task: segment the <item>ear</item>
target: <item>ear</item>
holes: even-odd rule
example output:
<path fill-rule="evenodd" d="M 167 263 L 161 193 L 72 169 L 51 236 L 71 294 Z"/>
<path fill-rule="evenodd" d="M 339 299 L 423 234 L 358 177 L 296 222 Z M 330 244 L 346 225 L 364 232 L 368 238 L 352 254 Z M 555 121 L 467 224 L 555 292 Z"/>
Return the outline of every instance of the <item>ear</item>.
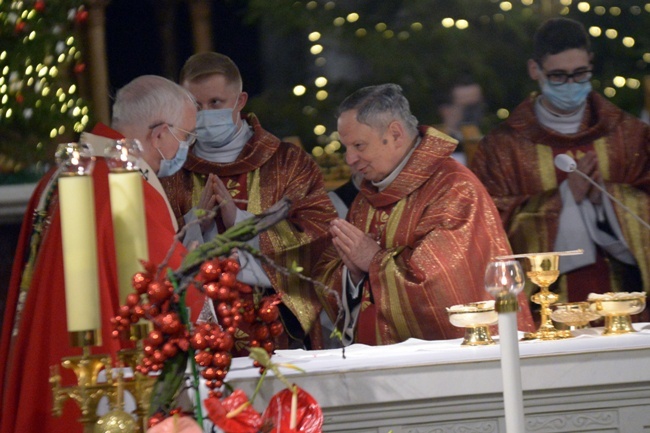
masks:
<path fill-rule="evenodd" d="M 241 111 L 244 107 L 246 104 L 248 99 L 248 95 L 247 92 L 242 91 L 240 94 L 234 111 Z"/>
<path fill-rule="evenodd" d="M 528 73 L 531 79 L 535 80 L 536 81 L 540 79 L 540 78 L 541 72 L 542 74 L 541 68 L 538 63 L 534 60 L 533 59 L 529 59 L 527 65 Z"/>
<path fill-rule="evenodd" d="M 394 120 L 388 125 L 387 129 L 387 133 L 395 142 L 399 143 L 406 140 L 406 135 L 405 130 L 401 122 Z"/>
<path fill-rule="evenodd" d="M 165 124 L 161 124 L 151 129 L 150 134 L 151 139 L 150 140 L 151 144 L 155 149 L 159 149 L 161 145 L 162 141 L 162 136 L 164 132 L 168 126 Z"/>

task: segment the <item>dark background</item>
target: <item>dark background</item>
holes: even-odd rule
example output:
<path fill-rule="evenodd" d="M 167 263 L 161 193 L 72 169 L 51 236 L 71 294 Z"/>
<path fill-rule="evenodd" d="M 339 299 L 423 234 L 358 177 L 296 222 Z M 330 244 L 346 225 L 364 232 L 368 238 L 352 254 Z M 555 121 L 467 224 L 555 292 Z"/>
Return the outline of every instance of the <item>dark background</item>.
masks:
<path fill-rule="evenodd" d="M 194 53 L 189 12 L 186 2 L 151 0 L 111 0 L 106 10 L 106 43 L 111 94 L 130 81 L 140 75 L 149 74 L 162 75 L 176 82 L 180 70 L 186 59 Z M 260 61 L 258 55 L 259 35 L 257 25 L 244 23 L 247 4 L 245 1 L 210 1 L 212 15 L 213 49 L 230 57 L 238 66 L 246 84 L 246 90 L 254 95 L 260 93 L 261 81 Z M 165 51 L 162 41 L 165 37 L 173 42 L 173 51 Z"/>

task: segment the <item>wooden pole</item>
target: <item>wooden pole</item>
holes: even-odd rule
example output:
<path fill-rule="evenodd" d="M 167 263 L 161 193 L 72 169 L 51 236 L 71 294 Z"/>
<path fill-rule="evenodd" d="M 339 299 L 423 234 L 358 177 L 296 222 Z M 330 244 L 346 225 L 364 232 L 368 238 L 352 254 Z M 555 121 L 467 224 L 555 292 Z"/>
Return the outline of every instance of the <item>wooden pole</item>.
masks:
<path fill-rule="evenodd" d="M 189 0 L 190 14 L 192 29 L 194 48 L 194 53 L 213 51 L 213 41 L 210 0 Z"/>
<path fill-rule="evenodd" d="M 89 48 L 88 58 L 91 89 L 90 90 L 93 103 L 95 120 L 106 124 L 110 124 L 109 86 L 105 34 L 105 9 L 111 0 L 87 0 L 86 2 L 88 9 L 88 18 L 87 37 Z"/>

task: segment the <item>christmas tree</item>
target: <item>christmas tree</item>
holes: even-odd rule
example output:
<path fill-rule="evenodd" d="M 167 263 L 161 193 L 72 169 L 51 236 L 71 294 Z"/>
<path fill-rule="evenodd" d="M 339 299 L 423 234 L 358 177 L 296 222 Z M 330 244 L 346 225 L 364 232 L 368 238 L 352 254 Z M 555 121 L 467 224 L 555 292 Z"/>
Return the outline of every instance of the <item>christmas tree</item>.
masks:
<path fill-rule="evenodd" d="M 43 171 L 53 159 L 55 147 L 58 143 L 71 140 L 89 121 L 89 108 L 87 103 L 80 95 L 78 80 L 85 68 L 85 64 L 80 40 L 76 33 L 77 28 L 87 20 L 88 13 L 80 0 L 0 0 L 0 106 L 0 182 L 7 183 L 29 180 Z"/>

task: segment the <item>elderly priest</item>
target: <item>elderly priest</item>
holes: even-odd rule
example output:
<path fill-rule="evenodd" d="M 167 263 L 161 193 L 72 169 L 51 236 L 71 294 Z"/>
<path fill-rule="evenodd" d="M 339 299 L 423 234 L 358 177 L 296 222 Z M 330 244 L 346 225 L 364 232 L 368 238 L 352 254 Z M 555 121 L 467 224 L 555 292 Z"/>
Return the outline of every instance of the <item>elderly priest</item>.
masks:
<path fill-rule="evenodd" d="M 57 184 L 58 170 L 52 170 L 39 183 L 31 199 L 24 219 L 14 262 L 2 332 L 0 351 L 0 388 L 1 392 L 0 433 L 82 432 L 83 426 L 78 421 L 81 412 L 71 400 L 66 404 L 61 417 L 52 417 L 52 394 L 49 383 L 50 366 L 59 365 L 62 357 L 80 355 L 82 350 L 71 346 L 67 333 L 61 224 Z M 101 157 L 105 146 L 113 139 L 128 137 L 140 140 L 143 146 L 143 180 L 149 259 L 156 263 L 162 262 L 172 244 L 176 232 L 171 210 L 156 175 L 169 175 L 182 166 L 196 121 L 196 109 L 191 96 L 180 86 L 162 77 L 142 76 L 125 85 L 117 94 L 113 109 L 112 129 L 99 124 L 93 131 L 97 134 L 83 134 L 82 139 Z M 122 346 L 121 342 L 112 338 L 110 320 L 124 301 L 119 296 L 112 218 L 109 197 L 108 169 L 104 159 L 98 158 L 92 175 L 94 188 L 99 288 L 102 346 L 93 348 L 94 353 L 115 355 Z M 168 262 L 173 268 L 180 264 L 180 250 Z M 64 370 L 64 385 L 75 376 Z"/>
<path fill-rule="evenodd" d="M 492 200 L 476 177 L 466 168 L 450 157 L 457 144 L 455 140 L 430 127 L 419 126 L 399 85 L 385 84 L 360 89 L 344 100 L 339 108 L 338 127 L 341 143 L 346 147 L 346 162 L 364 177 L 360 192 L 352 204 L 346 220 L 336 219 L 330 226 L 334 244 L 323 254 L 318 271 L 322 280 L 341 294 L 343 309 L 343 344 L 355 342 L 373 345 L 393 344 L 411 338 L 433 340 L 459 337 L 463 332 L 449 324 L 445 307 L 488 299 L 484 286 L 484 275 L 487 264 L 496 256 L 510 253 L 508 242 Z M 525 298 L 520 297 L 519 328 L 532 331 L 532 320 Z M 323 302 L 331 318 L 336 319 L 337 308 L 332 298 Z"/>

